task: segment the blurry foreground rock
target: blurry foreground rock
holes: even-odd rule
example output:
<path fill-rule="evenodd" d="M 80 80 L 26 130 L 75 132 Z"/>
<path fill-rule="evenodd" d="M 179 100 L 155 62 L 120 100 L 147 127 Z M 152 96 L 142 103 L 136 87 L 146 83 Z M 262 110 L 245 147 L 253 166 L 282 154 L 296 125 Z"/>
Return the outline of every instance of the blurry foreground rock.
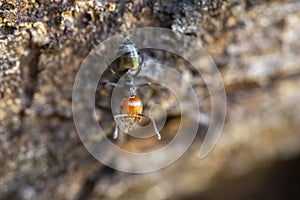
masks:
<path fill-rule="evenodd" d="M 250 199 L 300 199 L 299 187 L 300 147 L 300 77 L 300 4 L 297 0 L 281 1 L 277 0 L 261 1 L 250 0 L 238 1 L 231 0 L 187 1 L 119 1 L 122 3 L 104 3 L 100 1 L 65 1 L 61 4 L 54 1 L 21 1 L 5 0 L 0 3 L 0 167 L 0 199 Z M 135 175 L 118 172 L 102 165 L 87 152 L 77 135 L 72 118 L 71 101 L 74 79 L 81 62 L 92 48 L 108 37 L 116 33 L 143 26 L 158 26 L 172 29 L 198 39 L 213 57 L 222 74 L 227 94 L 227 117 L 223 132 L 214 150 L 203 160 L 198 159 L 198 154 L 205 127 L 200 128 L 198 138 L 186 154 L 171 166 L 153 173 L 141 175 Z M 209 117 L 210 111 L 210 98 L 199 77 L 194 77 L 190 71 L 181 68 L 183 73 L 189 74 L 195 82 L 195 89 L 199 92 L 201 111 Z M 109 115 L 109 109 L 99 107 L 97 110 L 109 133 L 113 127 L 113 122 Z M 122 144 L 128 149 L 139 150 L 146 147 L 132 140 Z M 172 118 L 168 121 L 166 130 L 172 130 L 178 122 L 180 116 L 172 113 Z M 173 135 L 165 134 L 166 140 Z M 154 139 L 149 145 L 153 145 Z"/>

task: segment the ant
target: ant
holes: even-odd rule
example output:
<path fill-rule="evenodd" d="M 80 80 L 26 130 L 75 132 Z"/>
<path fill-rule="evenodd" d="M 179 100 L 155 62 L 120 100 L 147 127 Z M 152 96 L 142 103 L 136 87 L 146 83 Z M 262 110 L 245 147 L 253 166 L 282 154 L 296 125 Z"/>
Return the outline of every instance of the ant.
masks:
<path fill-rule="evenodd" d="M 127 93 L 127 97 L 122 100 L 120 110 L 120 114 L 115 115 L 114 118 L 115 121 L 121 118 L 125 122 L 126 128 L 124 132 L 126 133 L 131 130 L 133 125 L 136 123 L 141 122 L 143 116 L 151 120 L 153 128 L 158 140 L 160 140 L 161 136 L 157 128 L 154 118 L 151 116 L 143 114 L 143 105 L 142 101 L 136 94 L 136 90 L 134 86 L 134 77 L 139 74 L 143 65 L 142 60 L 133 42 L 126 38 L 120 46 L 118 53 L 119 57 L 119 61 L 117 66 L 109 67 L 110 71 L 116 76 L 120 78 L 121 76 L 125 75 L 125 90 Z M 116 122 L 115 131 L 114 129 L 113 138 L 117 140 L 119 133 L 119 128 Z M 109 85 L 116 86 L 115 83 L 105 83 Z"/>

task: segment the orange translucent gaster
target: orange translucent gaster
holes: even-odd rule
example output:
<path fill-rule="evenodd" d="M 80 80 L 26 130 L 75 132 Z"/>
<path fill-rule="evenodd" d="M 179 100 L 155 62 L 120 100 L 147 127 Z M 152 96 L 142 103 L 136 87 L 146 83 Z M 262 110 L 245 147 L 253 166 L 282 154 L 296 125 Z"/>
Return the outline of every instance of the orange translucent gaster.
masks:
<path fill-rule="evenodd" d="M 125 132 L 127 133 L 129 129 L 130 131 L 132 125 L 137 122 L 141 122 L 142 117 L 144 117 L 149 118 L 152 122 L 155 134 L 157 135 L 157 139 L 160 140 L 161 138 L 160 134 L 156 126 L 155 121 L 153 117 L 142 114 L 143 110 L 143 105 L 141 99 L 135 96 L 137 95 L 133 94 L 132 94 L 128 97 L 123 99 L 121 105 L 121 114 L 116 115 L 114 116 L 115 120 L 118 118 L 123 118 L 127 126 Z M 113 137 L 115 140 L 118 136 L 118 126 L 116 125 L 113 135 Z"/>
<path fill-rule="evenodd" d="M 121 110 L 122 114 L 127 114 L 130 118 L 132 122 L 139 122 L 141 121 L 141 117 L 143 110 L 143 105 L 141 99 L 135 96 L 136 95 L 131 95 L 130 97 L 126 98 L 123 99 L 122 104 Z"/>

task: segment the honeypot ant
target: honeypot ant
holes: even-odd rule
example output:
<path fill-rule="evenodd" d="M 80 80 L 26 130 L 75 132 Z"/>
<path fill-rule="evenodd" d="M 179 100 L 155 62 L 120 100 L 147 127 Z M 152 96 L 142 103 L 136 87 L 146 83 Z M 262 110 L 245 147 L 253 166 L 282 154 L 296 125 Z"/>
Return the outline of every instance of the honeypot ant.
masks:
<path fill-rule="evenodd" d="M 155 133 L 158 140 L 160 140 L 161 136 L 158 130 L 154 119 L 152 116 L 143 114 L 143 105 L 142 101 L 136 94 L 136 90 L 134 86 L 134 78 L 140 71 L 142 67 L 142 61 L 137 49 L 132 41 L 127 38 L 120 46 L 118 54 L 119 56 L 119 62 L 117 67 L 111 67 L 109 68 L 113 74 L 119 77 L 125 74 L 125 89 L 127 93 L 127 97 L 122 100 L 120 110 L 120 114 L 115 115 L 114 118 L 116 124 L 113 136 L 114 139 L 117 139 L 119 134 L 119 128 L 115 120 L 122 118 L 123 122 L 125 122 L 126 128 L 124 132 L 126 133 L 131 130 L 133 125 L 136 123 L 141 122 L 143 116 L 151 120 L 153 127 Z M 109 84 L 116 86 L 115 82 Z"/>

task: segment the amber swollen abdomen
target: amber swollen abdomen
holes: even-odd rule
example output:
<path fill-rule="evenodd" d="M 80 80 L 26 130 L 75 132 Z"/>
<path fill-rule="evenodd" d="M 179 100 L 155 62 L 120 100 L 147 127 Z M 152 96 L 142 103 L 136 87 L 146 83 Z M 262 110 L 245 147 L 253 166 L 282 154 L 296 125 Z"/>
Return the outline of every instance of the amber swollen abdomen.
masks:
<path fill-rule="evenodd" d="M 131 95 L 130 97 L 123 99 L 122 104 L 121 110 L 122 114 L 127 114 L 130 118 L 132 122 L 137 122 L 141 120 L 141 116 L 143 111 L 143 105 L 141 99 L 135 96 L 136 95 Z"/>

